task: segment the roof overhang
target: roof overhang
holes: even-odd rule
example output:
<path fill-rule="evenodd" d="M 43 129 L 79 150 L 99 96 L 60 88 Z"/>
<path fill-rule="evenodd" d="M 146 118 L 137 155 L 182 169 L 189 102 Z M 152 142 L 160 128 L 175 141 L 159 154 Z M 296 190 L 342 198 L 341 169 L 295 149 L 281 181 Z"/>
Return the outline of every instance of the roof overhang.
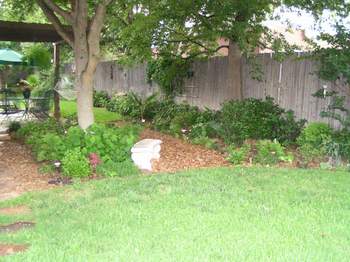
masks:
<path fill-rule="evenodd" d="M 53 25 L 49 24 L 25 23 L 21 22 L 17 22 L 1 21 L 0 19 L 0 41 L 28 42 L 58 42 L 62 41 L 62 37 L 58 34 Z M 70 31 L 72 30 L 69 27 L 66 28 Z"/>

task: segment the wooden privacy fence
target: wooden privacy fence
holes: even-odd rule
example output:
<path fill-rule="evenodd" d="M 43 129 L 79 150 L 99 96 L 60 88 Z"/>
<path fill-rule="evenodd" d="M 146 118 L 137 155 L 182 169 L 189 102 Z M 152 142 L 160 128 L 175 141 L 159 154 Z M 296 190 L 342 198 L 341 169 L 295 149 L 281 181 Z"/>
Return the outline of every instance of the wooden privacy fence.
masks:
<path fill-rule="evenodd" d="M 325 100 L 311 96 L 318 90 L 325 87 L 330 91 L 337 91 L 342 95 L 346 96 L 346 104 L 350 108 L 349 86 L 342 81 L 328 82 L 319 79 L 316 74 L 317 64 L 313 61 L 309 59 L 301 59 L 297 57 L 290 58 L 280 63 L 274 60 L 271 54 L 260 54 L 257 58 L 262 67 L 261 68 L 263 72 L 262 81 L 253 80 L 249 71 L 253 70 L 244 58 L 241 62 L 241 77 L 243 98 L 250 98 L 250 97 L 263 99 L 267 96 L 271 97 L 283 108 L 293 110 L 299 119 L 305 119 L 310 122 L 315 121 L 324 121 L 337 128 L 338 123 L 320 117 L 320 112 L 328 106 L 329 98 Z M 229 68 L 228 57 L 215 57 L 205 61 L 198 61 L 193 64 L 193 77 L 186 79 L 183 94 L 177 98 L 177 101 L 185 101 L 192 105 L 202 108 L 206 107 L 214 109 L 219 109 L 224 101 L 234 99 L 229 84 Z M 155 83 L 148 83 L 146 73 L 146 65 L 142 64 L 131 68 L 123 67 L 112 61 L 110 62 L 101 62 L 98 66 L 95 78 L 95 89 L 108 92 L 109 94 L 135 92 L 143 96 L 147 96 L 160 89 Z M 69 66 L 66 66 L 66 72 L 69 72 Z"/>

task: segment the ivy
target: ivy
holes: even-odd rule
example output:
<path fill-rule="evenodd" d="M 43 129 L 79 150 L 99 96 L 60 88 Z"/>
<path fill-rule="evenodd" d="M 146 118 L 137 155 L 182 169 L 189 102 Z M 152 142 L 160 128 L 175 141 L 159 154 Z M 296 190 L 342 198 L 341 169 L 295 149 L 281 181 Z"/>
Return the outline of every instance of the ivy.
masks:
<path fill-rule="evenodd" d="M 147 70 L 147 80 L 150 84 L 153 81 L 157 83 L 160 87 L 162 92 L 167 96 L 171 97 L 182 93 L 183 91 L 185 79 L 191 77 L 191 71 L 190 69 L 191 65 L 191 61 L 187 59 L 166 57 L 159 57 L 159 58 L 152 60 L 148 63 Z"/>

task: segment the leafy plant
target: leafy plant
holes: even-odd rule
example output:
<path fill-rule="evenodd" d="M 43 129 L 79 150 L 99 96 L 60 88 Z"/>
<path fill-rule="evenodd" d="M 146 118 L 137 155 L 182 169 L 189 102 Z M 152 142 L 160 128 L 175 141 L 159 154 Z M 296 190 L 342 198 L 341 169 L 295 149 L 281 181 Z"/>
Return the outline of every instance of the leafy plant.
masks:
<path fill-rule="evenodd" d="M 293 160 L 293 156 L 291 155 L 287 155 L 284 150 L 283 146 L 276 140 L 275 141 L 265 140 L 261 140 L 257 142 L 256 147 L 257 153 L 254 159 L 255 162 L 258 163 L 266 165 L 273 165 L 278 163 L 279 162 L 292 162 Z"/>
<path fill-rule="evenodd" d="M 333 119 L 339 121 L 339 122 L 344 130 L 350 131 L 350 111 L 347 107 L 346 109 L 345 101 L 346 97 L 344 96 L 340 96 L 338 92 L 334 91 L 328 91 L 324 89 L 321 89 L 316 92 L 313 96 L 321 99 L 325 99 L 329 97 L 330 97 L 331 100 L 329 104 L 326 109 L 326 110 L 321 111 L 320 115 L 321 117 Z"/>
<path fill-rule="evenodd" d="M 227 160 L 231 162 L 231 163 L 235 165 L 239 165 L 246 161 L 249 154 L 251 150 L 251 145 L 250 145 L 246 143 L 239 148 L 238 148 L 234 145 L 229 146 L 227 150 L 228 154 Z"/>
<path fill-rule="evenodd" d="M 287 144 L 294 143 L 306 121 L 304 120 L 296 121 L 292 111 L 286 111 L 273 102 L 272 98 L 267 97 L 264 101 L 262 100 L 251 98 L 240 101 L 231 101 L 224 103 L 222 110 L 220 121 L 221 125 L 221 136 L 226 142 L 240 144 L 247 139 L 277 139 L 280 143 Z"/>
<path fill-rule="evenodd" d="M 306 127 L 302 130 L 301 134 L 297 140 L 299 147 L 300 152 L 304 160 L 308 162 L 309 161 L 326 156 L 327 152 L 325 146 L 325 142 L 331 140 L 332 136 L 332 130 L 327 124 L 315 122 L 316 123 L 311 123 Z"/>
<path fill-rule="evenodd" d="M 75 177 L 77 178 L 90 176 L 91 170 L 88 159 L 87 158 L 82 152 L 79 148 L 74 148 L 76 149 L 69 150 L 66 152 L 62 160 L 62 171 L 64 176 L 71 177 Z"/>
<path fill-rule="evenodd" d="M 154 81 L 159 85 L 165 95 L 169 97 L 172 97 L 183 92 L 184 79 L 191 77 L 190 68 L 191 63 L 189 59 L 185 59 L 167 56 L 164 56 L 153 60 L 148 63 L 147 72 L 147 77 L 149 82 Z"/>
<path fill-rule="evenodd" d="M 21 123 L 16 121 L 11 121 L 13 122 L 10 122 L 8 126 L 8 130 L 10 133 L 15 132 L 17 132 L 21 127 Z"/>
<path fill-rule="evenodd" d="M 107 92 L 103 91 L 95 91 L 94 89 L 93 98 L 93 103 L 94 107 L 106 107 L 110 101 L 110 98 Z"/>
<path fill-rule="evenodd" d="M 210 149 L 216 149 L 217 147 L 217 145 L 215 140 L 206 136 L 200 136 L 192 139 L 191 141 L 193 144 L 202 145 Z"/>

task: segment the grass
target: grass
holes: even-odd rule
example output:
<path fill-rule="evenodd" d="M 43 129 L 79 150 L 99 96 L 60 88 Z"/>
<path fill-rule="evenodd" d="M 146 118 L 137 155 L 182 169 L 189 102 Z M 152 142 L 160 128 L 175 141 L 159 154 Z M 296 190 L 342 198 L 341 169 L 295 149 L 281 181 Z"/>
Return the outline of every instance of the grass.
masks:
<path fill-rule="evenodd" d="M 105 123 L 117 121 L 121 119 L 120 115 L 114 112 L 110 112 L 108 111 L 104 108 L 95 108 L 93 109 L 94 113 L 96 122 L 101 123 Z M 61 111 L 62 117 L 67 117 L 76 114 L 77 110 L 76 106 L 76 102 L 72 101 L 61 101 Z"/>
<path fill-rule="evenodd" d="M 33 210 L 33 216 L 26 219 L 33 219 L 37 224 L 35 228 L 14 234 L 0 234 L 0 242 L 31 243 L 30 249 L 25 253 L 3 258 L 6 261 L 347 261 L 350 254 L 350 186 L 350 175 L 346 172 L 335 172 L 315 170 L 299 170 L 252 168 L 220 168 L 185 172 L 173 175 L 139 176 L 92 181 L 45 192 L 28 194 L 14 201 L 0 204 L 3 205 L 28 204 Z M 10 222 L 11 218 L 0 216 L 0 223 Z"/>

